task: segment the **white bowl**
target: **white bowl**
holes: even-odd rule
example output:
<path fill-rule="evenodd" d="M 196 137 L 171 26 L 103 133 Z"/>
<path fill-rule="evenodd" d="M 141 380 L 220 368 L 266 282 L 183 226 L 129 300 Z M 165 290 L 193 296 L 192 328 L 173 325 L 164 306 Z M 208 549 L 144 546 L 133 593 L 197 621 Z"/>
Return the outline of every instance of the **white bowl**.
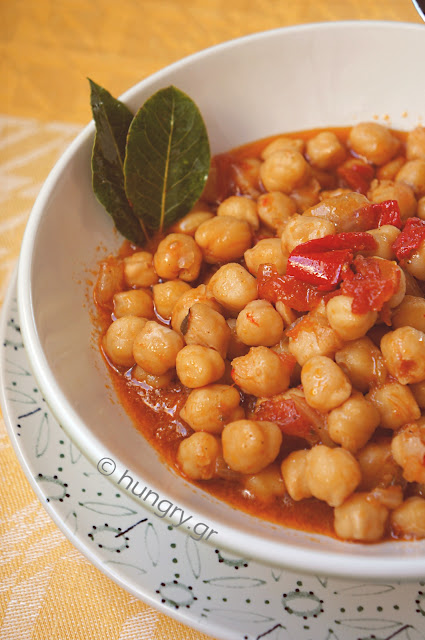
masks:
<path fill-rule="evenodd" d="M 192 517 L 188 526 L 201 522 L 216 532 L 209 537 L 210 544 L 271 565 L 321 574 L 370 579 L 416 579 L 425 577 L 425 542 L 386 542 L 369 546 L 339 541 L 273 525 L 241 513 L 189 484 L 167 468 L 135 428 L 117 401 L 113 401 L 109 376 L 95 343 L 86 286 L 87 271 L 98 263 L 100 246 L 111 252 L 121 244 L 108 215 L 96 201 L 91 188 L 90 159 L 94 128 L 90 123 L 56 165 L 42 189 L 30 217 L 23 241 L 18 278 L 18 301 L 24 342 L 36 377 L 52 411 L 84 454 L 117 484 L 125 471 L 141 487 L 145 486 Z M 425 84 L 420 81 L 420 61 L 425 59 L 425 30 L 419 25 L 378 22 L 348 22 L 315 24 L 269 31 L 226 43 L 191 56 L 142 81 L 121 98 L 135 111 L 157 89 L 173 84 L 187 93 L 197 102 L 208 126 L 213 154 L 279 132 L 329 126 L 348 125 L 373 118 L 404 130 L 425 121 Z"/>

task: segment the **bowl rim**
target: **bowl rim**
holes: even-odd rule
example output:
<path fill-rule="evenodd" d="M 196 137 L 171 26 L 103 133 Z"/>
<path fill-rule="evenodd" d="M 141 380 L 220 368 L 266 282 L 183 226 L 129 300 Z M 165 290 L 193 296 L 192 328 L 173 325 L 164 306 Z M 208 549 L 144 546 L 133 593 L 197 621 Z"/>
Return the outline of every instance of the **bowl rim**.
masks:
<path fill-rule="evenodd" d="M 114 453 L 107 450 L 100 440 L 91 433 L 68 402 L 56 382 L 42 348 L 32 310 L 32 290 L 27 286 L 31 279 L 34 239 L 46 205 L 54 191 L 56 183 L 79 148 L 94 136 L 94 123 L 92 119 L 83 129 L 60 157 L 46 179 L 33 206 L 24 233 L 18 265 L 17 290 L 18 307 L 23 341 L 33 373 L 54 416 L 86 457 L 95 467 L 100 457 L 93 453 L 103 449 L 105 455 L 114 458 Z M 425 552 L 422 558 L 413 552 L 412 556 L 396 557 L 375 557 L 365 554 L 313 549 L 309 550 L 300 547 L 297 543 L 273 542 L 267 541 L 266 545 L 258 545 L 258 536 L 238 530 L 237 541 L 233 542 L 235 530 L 220 522 L 220 545 L 224 550 L 250 557 L 253 549 L 257 550 L 255 560 L 271 566 L 279 566 L 303 572 L 346 578 L 415 580 L 425 576 Z M 200 60 L 214 52 L 229 49 L 247 41 L 255 41 L 289 32 L 304 32 L 320 30 L 338 30 L 342 27 L 353 29 L 371 28 L 376 29 L 419 31 L 425 29 L 422 24 L 403 22 L 366 20 L 362 21 L 316 22 L 277 28 L 247 35 L 214 45 L 185 57 L 148 76 L 123 93 L 119 99 L 127 103 L 142 90 L 159 81 L 165 76 L 195 60 Z M 181 501 L 182 506 L 196 516 L 196 509 Z M 158 489 L 150 482 L 153 492 Z M 407 544 L 414 547 L 416 543 L 408 542 Z M 212 540 L 206 544 L 215 544 Z M 421 547 L 424 541 L 418 541 Z"/>

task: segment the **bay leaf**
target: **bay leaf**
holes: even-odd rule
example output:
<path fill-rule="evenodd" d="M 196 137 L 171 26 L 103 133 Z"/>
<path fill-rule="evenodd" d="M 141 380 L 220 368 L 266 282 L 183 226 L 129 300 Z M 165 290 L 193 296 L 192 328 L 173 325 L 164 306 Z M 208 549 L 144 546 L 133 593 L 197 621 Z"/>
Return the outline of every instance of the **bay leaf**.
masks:
<path fill-rule="evenodd" d="M 124 170 L 126 195 L 135 212 L 140 218 L 147 229 L 160 232 L 190 211 L 201 195 L 208 176 L 210 165 L 210 149 L 207 131 L 204 122 L 197 106 L 185 93 L 173 86 L 160 90 L 147 100 L 134 117 L 128 133 Z"/>
<path fill-rule="evenodd" d="M 113 218 L 115 226 L 121 234 L 136 245 L 142 245 L 146 236 L 139 219 L 135 214 L 127 198 L 125 191 L 123 170 L 127 136 L 133 115 L 126 105 L 112 96 L 108 91 L 89 79 L 91 94 L 90 98 L 92 111 L 96 127 L 96 131 L 92 154 L 92 183 L 95 196 Z"/>

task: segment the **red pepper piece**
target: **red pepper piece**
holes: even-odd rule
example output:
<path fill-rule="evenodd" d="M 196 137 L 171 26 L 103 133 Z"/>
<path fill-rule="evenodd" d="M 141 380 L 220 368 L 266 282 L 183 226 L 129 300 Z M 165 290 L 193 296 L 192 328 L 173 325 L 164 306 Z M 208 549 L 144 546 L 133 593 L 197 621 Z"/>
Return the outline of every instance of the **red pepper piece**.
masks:
<path fill-rule="evenodd" d="M 288 398 L 283 399 L 281 398 L 277 400 L 272 399 L 263 401 L 255 411 L 255 420 L 275 422 L 284 434 L 288 435 L 301 437 L 310 441 L 312 439 L 316 441 L 315 432 L 310 422 L 299 412 L 295 403 L 292 399 Z"/>
<path fill-rule="evenodd" d="M 306 283 L 302 282 L 291 276 L 285 275 L 279 275 L 277 269 L 272 265 L 266 264 L 260 266 L 258 270 L 257 277 L 258 294 L 260 298 L 274 303 L 278 301 L 283 301 L 296 311 L 305 312 L 311 310 L 317 306 L 324 297 L 317 288 Z"/>
<path fill-rule="evenodd" d="M 350 165 L 344 166 L 340 166 L 337 171 L 338 175 L 349 188 L 356 192 L 366 195 L 370 187 L 370 183 L 374 177 L 374 170 L 372 166 L 364 163 L 351 163 Z"/>
<path fill-rule="evenodd" d="M 368 250 L 374 250 L 376 247 L 376 242 L 372 236 L 365 232 L 347 232 L 327 236 L 309 241 L 297 246 L 291 253 L 290 256 L 295 255 L 308 255 L 312 253 L 336 250 L 348 249 L 354 252 Z"/>
<path fill-rule="evenodd" d="M 332 251 L 319 252 L 306 255 L 299 255 L 292 253 L 288 260 L 286 274 L 294 277 L 301 281 L 317 286 L 320 291 L 330 291 L 336 287 L 341 280 L 343 271 L 349 268 L 353 258 L 353 253 L 348 249 L 336 249 Z"/>
<path fill-rule="evenodd" d="M 403 230 L 399 235 L 393 244 L 392 248 L 398 260 L 406 260 L 418 249 L 423 240 L 425 240 L 425 221 L 413 216 L 407 220 Z"/>
<path fill-rule="evenodd" d="M 397 200 L 387 200 L 380 203 L 371 205 L 374 209 L 379 215 L 376 227 L 380 227 L 384 225 L 392 225 L 400 229 L 402 225 L 401 221 L 401 217 L 399 205 Z"/>
<path fill-rule="evenodd" d="M 360 314 L 370 311 L 380 311 L 398 289 L 400 281 L 400 272 L 396 264 L 392 262 L 372 257 L 366 258 L 360 255 L 355 258 L 353 265 L 355 269 L 355 273 L 351 270 L 346 272 L 341 286 L 341 292 L 345 295 L 353 297 L 352 312 Z"/>

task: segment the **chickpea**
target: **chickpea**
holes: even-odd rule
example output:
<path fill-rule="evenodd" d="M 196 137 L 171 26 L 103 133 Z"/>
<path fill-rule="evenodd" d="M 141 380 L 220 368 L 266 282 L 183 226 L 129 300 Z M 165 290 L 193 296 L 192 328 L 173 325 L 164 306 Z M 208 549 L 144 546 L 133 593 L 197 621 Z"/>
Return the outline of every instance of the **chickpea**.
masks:
<path fill-rule="evenodd" d="M 339 406 L 350 397 L 352 388 L 350 381 L 339 366 L 327 356 L 314 356 L 303 365 L 301 372 L 301 380 L 304 390 L 306 402 L 312 407 L 320 411 L 329 411 Z"/>
<path fill-rule="evenodd" d="M 387 371 L 383 357 L 380 351 L 367 336 L 348 343 L 341 349 L 335 353 L 335 360 L 349 378 L 354 388 L 365 394 L 374 385 L 378 386 L 384 382 L 387 376 Z"/>
<path fill-rule="evenodd" d="M 115 294 L 123 289 L 124 285 L 124 265 L 122 261 L 117 262 L 116 260 L 109 258 L 101 263 L 94 291 L 94 296 L 96 303 L 103 307 L 110 307 L 113 302 L 113 298 Z"/>
<path fill-rule="evenodd" d="M 247 354 L 249 350 L 249 346 L 242 343 L 238 336 L 236 332 L 236 318 L 228 318 L 227 323 L 229 327 L 231 332 L 230 339 L 228 347 L 227 356 L 230 360 Z"/>
<path fill-rule="evenodd" d="M 294 356 L 299 364 L 302 366 L 313 356 L 320 355 L 332 357 L 343 345 L 343 341 L 330 325 L 326 316 L 325 306 L 321 304 L 314 310 L 305 315 L 288 333 L 289 337 L 289 350 Z"/>
<path fill-rule="evenodd" d="M 379 167 L 376 172 L 376 178 L 379 180 L 389 180 L 393 181 L 396 175 L 400 169 L 404 164 L 406 160 L 403 156 L 399 155 L 391 160 L 387 163 Z"/>
<path fill-rule="evenodd" d="M 174 233 L 181 234 L 185 234 L 189 235 L 193 237 L 198 227 L 204 222 L 214 217 L 214 214 L 206 209 L 202 208 L 200 209 L 193 210 L 187 214 L 173 225 L 170 230 Z"/>
<path fill-rule="evenodd" d="M 289 195 L 295 188 L 304 184 L 309 176 L 310 170 L 309 166 L 301 153 L 295 150 L 278 150 L 267 157 L 260 168 L 260 176 L 264 186 L 267 191 L 281 191 Z"/>
<path fill-rule="evenodd" d="M 391 514 L 391 525 L 396 534 L 405 538 L 410 538 L 421 539 L 425 538 L 425 499 L 418 496 L 412 496 L 406 500 L 396 509 Z"/>
<path fill-rule="evenodd" d="M 144 318 L 129 315 L 115 320 L 109 327 L 103 339 L 103 348 L 108 358 L 116 365 L 126 367 L 131 367 L 135 362 L 133 355 L 133 344 L 136 337 L 148 321 Z"/>
<path fill-rule="evenodd" d="M 266 238 L 257 242 L 252 248 L 247 250 L 244 255 L 245 262 L 248 269 L 251 274 L 256 277 L 260 265 L 265 264 L 273 264 L 276 268 L 279 274 L 284 274 L 286 269 L 287 256 L 283 254 L 281 247 L 281 242 L 279 238 Z"/>
<path fill-rule="evenodd" d="M 146 291 L 142 289 L 133 289 L 135 290 L 122 291 L 115 294 L 113 298 L 114 308 L 114 314 L 116 318 L 118 318 L 129 315 L 143 317 L 149 319 L 154 317 L 152 296 Z"/>
<path fill-rule="evenodd" d="M 289 254 L 295 247 L 308 241 L 335 234 L 336 231 L 335 224 L 331 221 L 306 215 L 302 215 L 294 214 L 284 228 L 281 238 L 282 248 L 283 253 Z"/>
<path fill-rule="evenodd" d="M 356 493 L 350 497 L 341 505 L 334 509 L 334 525 L 335 531 L 339 538 L 350 540 L 356 540 L 366 542 L 375 542 L 381 539 L 384 535 L 389 514 L 389 510 L 376 499 L 365 493 Z"/>
<path fill-rule="evenodd" d="M 330 325 L 342 339 L 347 341 L 351 340 L 355 340 L 364 336 L 367 332 L 376 322 L 378 315 L 377 311 L 368 311 L 362 314 L 354 313 L 352 309 L 353 298 L 345 295 L 339 295 L 330 299 L 326 307 L 327 316 Z"/>
<path fill-rule="evenodd" d="M 177 332 L 154 321 L 147 321 L 143 329 L 137 335 L 134 340 L 133 347 L 133 354 L 135 362 L 146 371 L 150 374 L 160 376 L 175 366 L 177 355 L 184 345 L 183 340 Z"/>
<path fill-rule="evenodd" d="M 282 318 L 285 327 L 290 326 L 297 318 L 295 312 L 287 304 L 282 301 L 276 301 L 275 307 L 278 312 Z"/>
<path fill-rule="evenodd" d="M 420 418 L 420 410 L 409 387 L 392 380 L 378 387 L 373 387 L 366 397 L 373 403 L 380 413 L 380 423 L 383 428 L 395 430 L 407 423 Z"/>
<path fill-rule="evenodd" d="M 236 388 L 228 385 L 218 384 L 213 384 L 193 390 L 190 394 L 185 404 L 180 412 L 180 416 L 185 420 L 194 431 L 203 431 L 219 435 L 223 430 L 225 424 L 245 417 L 244 410 L 240 405 L 240 395 Z"/>
<path fill-rule="evenodd" d="M 425 127 L 421 126 L 417 126 L 416 128 L 408 132 L 407 136 L 406 147 L 406 152 L 407 160 L 412 160 L 420 158 L 425 159 Z"/>
<path fill-rule="evenodd" d="M 375 487 L 369 496 L 377 500 L 386 507 L 391 510 L 397 508 L 402 504 L 403 500 L 403 488 L 399 485 L 393 485 L 386 487 Z"/>
<path fill-rule="evenodd" d="M 177 462 L 184 474 L 191 479 L 198 480 L 211 480 L 216 474 L 216 470 L 217 460 L 221 452 L 219 442 L 212 434 L 204 432 L 197 432 L 181 441 L 177 454 Z"/>
<path fill-rule="evenodd" d="M 305 144 L 303 140 L 299 138 L 292 138 L 284 136 L 279 136 L 267 145 L 263 150 L 261 154 L 261 159 L 265 160 L 271 155 L 277 151 L 287 150 L 296 151 L 302 154 L 304 151 Z"/>
<path fill-rule="evenodd" d="M 240 220 L 236 218 L 222 215 L 223 216 L 217 216 L 201 224 L 196 231 L 195 236 L 196 242 L 202 251 L 205 261 L 212 264 L 223 262 L 227 262 L 240 259 L 251 245 L 252 241 L 252 234 L 250 225 L 244 220 Z"/>
<path fill-rule="evenodd" d="M 417 207 L 417 215 L 420 219 L 425 220 L 425 195 L 418 200 Z"/>
<path fill-rule="evenodd" d="M 175 305 L 182 295 L 192 290 L 190 284 L 178 279 L 176 280 L 171 280 L 154 285 L 152 289 L 154 301 L 157 313 L 164 319 L 170 319 Z"/>
<path fill-rule="evenodd" d="M 396 176 L 396 180 L 405 183 L 411 187 L 415 195 L 418 199 L 425 195 L 425 158 L 417 158 L 419 159 L 410 160 L 404 164 Z"/>
<path fill-rule="evenodd" d="M 124 259 L 124 274 L 126 283 L 130 287 L 149 287 L 157 283 L 159 279 L 158 275 L 155 270 L 153 262 L 153 255 L 146 251 L 139 251 Z"/>
<path fill-rule="evenodd" d="M 370 202 L 363 194 L 350 192 L 323 199 L 322 201 L 306 210 L 303 215 L 316 217 L 324 219 L 334 223 L 336 227 L 336 233 L 358 231 L 366 231 L 369 227 L 369 222 L 366 215 L 364 218 L 356 213 L 363 207 Z"/>
<path fill-rule="evenodd" d="M 196 279 L 199 274 L 202 261 L 202 255 L 201 251 L 192 237 L 188 235 L 179 233 L 169 233 L 159 244 L 157 250 L 154 256 L 154 266 L 156 271 L 161 278 L 170 279 L 174 279 L 179 278 L 184 281 L 190 282 Z"/>
<path fill-rule="evenodd" d="M 336 507 L 340 506 L 355 490 L 361 480 L 361 474 L 359 464 L 353 455 L 348 451 L 339 447 L 331 448 L 320 444 L 314 446 L 309 452 L 307 460 L 306 479 L 312 495 L 318 499 L 327 502 L 328 506 Z"/>
<path fill-rule="evenodd" d="M 396 239 L 400 233 L 400 230 L 396 227 L 392 225 L 383 225 L 376 229 L 369 230 L 368 233 L 376 240 L 377 248 L 368 252 L 367 251 L 361 252 L 365 255 L 376 256 L 388 260 L 393 260 L 395 256 L 392 246 Z"/>
<path fill-rule="evenodd" d="M 222 266 L 211 278 L 208 285 L 208 289 L 217 301 L 226 309 L 234 313 L 238 313 L 250 302 L 257 298 L 257 283 L 255 278 L 243 267 L 237 263 L 229 263 Z"/>
<path fill-rule="evenodd" d="M 405 326 L 397 329 L 384 335 L 381 341 L 381 349 L 388 371 L 402 384 L 413 384 L 425 380 L 425 333 L 409 326 Z"/>
<path fill-rule="evenodd" d="M 285 458 L 281 464 L 281 473 L 288 493 L 294 501 L 299 501 L 303 499 L 313 497 L 307 480 L 306 472 L 309 450 L 300 449 L 292 452 Z"/>
<path fill-rule="evenodd" d="M 243 196 L 230 196 L 220 204 L 217 210 L 217 216 L 226 216 L 233 217 L 237 219 L 245 221 L 256 231 L 259 227 L 259 219 L 257 213 L 257 207 L 255 202 L 250 198 Z"/>
<path fill-rule="evenodd" d="M 293 189 L 291 193 L 291 198 L 295 203 L 297 212 L 301 214 L 307 209 L 317 204 L 320 200 L 321 186 L 319 181 L 316 177 L 312 176 L 307 179 L 305 183 Z"/>
<path fill-rule="evenodd" d="M 279 453 L 282 440 L 282 433 L 277 425 L 273 422 L 248 420 L 244 419 L 232 422 L 225 426 L 222 435 L 223 456 L 225 461 L 232 470 L 247 474 L 254 474 L 264 469 L 276 459 Z"/>
<path fill-rule="evenodd" d="M 407 272 L 418 280 L 425 281 L 425 240 L 423 240 L 419 246 L 418 250 L 413 253 L 406 261 L 404 265 Z"/>
<path fill-rule="evenodd" d="M 360 491 L 370 491 L 378 487 L 388 487 L 396 483 L 402 482 L 401 468 L 395 461 L 391 452 L 391 438 L 387 437 L 381 437 L 375 441 L 371 441 L 356 454 L 356 457 L 360 466 L 362 477 L 361 483 L 358 487 Z"/>
<path fill-rule="evenodd" d="M 287 390 L 289 385 L 291 369 L 289 362 L 285 363 L 277 354 L 268 348 L 263 346 L 251 347 L 247 355 L 235 358 L 232 362 L 233 371 L 232 376 L 235 383 L 246 393 L 260 397 L 269 397 Z"/>
<path fill-rule="evenodd" d="M 314 166 L 320 169 L 329 170 L 335 168 L 345 160 L 346 153 L 345 149 L 334 132 L 328 131 L 322 131 L 312 138 L 307 143 L 306 152 L 310 162 Z"/>
<path fill-rule="evenodd" d="M 236 163 L 233 167 L 235 184 L 236 186 L 242 194 L 253 198 L 257 198 L 260 192 L 259 190 L 260 176 L 260 170 L 261 162 L 256 158 L 247 158 Z"/>
<path fill-rule="evenodd" d="M 341 405 L 332 410 L 328 415 L 327 421 L 329 434 L 332 440 L 351 452 L 355 453 L 367 443 L 380 422 L 380 415 L 378 411 L 372 403 L 359 393 L 352 396 Z"/>
<path fill-rule="evenodd" d="M 398 151 L 400 144 L 397 138 L 393 135 L 389 129 L 377 123 L 371 122 L 365 122 L 354 126 L 351 130 L 349 136 L 349 144 L 355 153 L 363 157 L 369 162 L 376 165 L 382 165 L 390 161 Z"/>
<path fill-rule="evenodd" d="M 418 405 L 421 409 L 425 409 L 425 381 L 422 381 L 422 382 L 410 385 L 410 388 L 416 401 Z"/>
<path fill-rule="evenodd" d="M 413 190 L 409 185 L 402 182 L 394 182 L 390 180 L 374 180 L 368 193 L 368 198 L 374 203 L 380 203 L 389 200 L 397 200 L 399 207 L 402 221 L 404 221 L 415 214 L 417 206 L 416 198 Z"/>
<path fill-rule="evenodd" d="M 213 383 L 219 380 L 223 375 L 225 371 L 225 364 L 223 359 L 219 353 L 213 349 L 200 345 L 187 345 L 177 353 L 176 364 L 177 375 L 184 386 L 191 388 L 196 388 L 205 386 Z"/>
<path fill-rule="evenodd" d="M 296 206 L 294 201 L 287 195 L 279 191 L 274 191 L 260 195 L 257 201 L 257 212 L 260 219 L 263 224 L 279 233 L 282 231 L 286 223 L 295 212 L 296 214 Z"/>
<path fill-rule="evenodd" d="M 408 482 L 425 483 L 425 423 L 420 424 L 415 422 L 410 422 L 399 430 L 392 440 L 391 449 L 394 459 L 403 469 L 403 476 Z"/>
<path fill-rule="evenodd" d="M 200 303 L 196 303 L 190 307 L 186 317 L 183 321 L 181 327 L 181 331 L 187 344 L 206 346 L 216 350 L 220 354 L 223 359 L 226 357 L 228 345 L 230 340 L 231 331 L 224 318 L 221 314 L 206 304 Z"/>
<path fill-rule="evenodd" d="M 280 340 L 283 330 L 283 321 L 281 317 L 269 301 L 261 300 L 254 300 L 246 305 L 243 310 L 239 313 L 236 323 L 236 332 L 240 340 L 244 343 L 250 346 L 273 346 Z"/>
<path fill-rule="evenodd" d="M 174 330 L 180 333 L 181 326 L 188 313 L 191 306 L 196 303 L 200 302 L 209 306 L 220 313 L 221 307 L 210 292 L 207 289 L 206 285 L 202 284 L 195 288 L 192 288 L 178 298 L 173 307 L 171 317 L 171 325 Z"/>
<path fill-rule="evenodd" d="M 399 273 L 399 281 L 398 288 L 388 301 L 388 305 L 391 309 L 396 307 L 401 303 L 405 296 L 407 288 L 407 281 L 405 273 L 397 264 L 396 268 Z M 385 260 L 377 256 L 376 259 L 381 260 Z"/>
<path fill-rule="evenodd" d="M 244 496 L 254 497 L 264 502 L 268 502 L 272 500 L 276 497 L 282 497 L 285 493 L 285 486 L 277 464 L 271 464 L 260 472 L 252 475 L 245 476 L 243 480 L 244 490 Z"/>
<path fill-rule="evenodd" d="M 173 380 L 175 376 L 175 369 L 170 369 L 163 374 L 159 375 L 154 375 L 149 373 L 137 364 L 132 371 L 132 379 L 144 384 L 151 388 L 156 389 L 163 389 L 167 387 Z"/>

